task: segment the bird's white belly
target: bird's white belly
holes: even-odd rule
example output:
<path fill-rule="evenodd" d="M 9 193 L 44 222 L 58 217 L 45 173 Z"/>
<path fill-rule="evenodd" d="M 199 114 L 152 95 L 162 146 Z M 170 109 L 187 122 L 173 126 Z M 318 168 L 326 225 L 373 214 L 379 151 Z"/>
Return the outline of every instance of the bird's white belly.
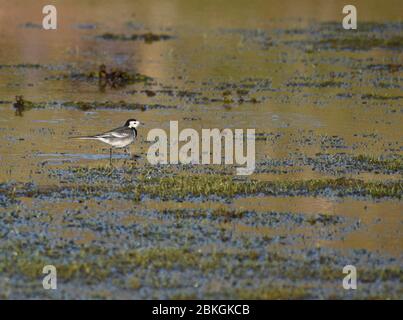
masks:
<path fill-rule="evenodd" d="M 133 137 L 129 137 L 124 139 L 119 139 L 101 138 L 100 140 L 110 145 L 115 148 L 122 148 L 127 146 L 134 141 Z"/>

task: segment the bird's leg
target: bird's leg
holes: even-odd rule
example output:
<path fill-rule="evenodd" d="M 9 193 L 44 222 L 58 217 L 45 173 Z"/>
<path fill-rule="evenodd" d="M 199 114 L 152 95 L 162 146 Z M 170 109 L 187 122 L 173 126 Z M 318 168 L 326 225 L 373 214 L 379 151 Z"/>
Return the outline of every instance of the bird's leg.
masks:
<path fill-rule="evenodd" d="M 110 148 L 110 165 L 112 165 L 112 148 Z"/>
<path fill-rule="evenodd" d="M 137 159 L 141 158 L 140 157 L 138 154 L 137 156 L 134 152 L 130 154 L 132 160 L 137 161 Z"/>
<path fill-rule="evenodd" d="M 124 157 L 124 164 L 125 166 L 127 162 L 127 158 L 125 157 Z M 126 154 L 127 154 L 128 151 L 127 148 L 124 148 L 125 155 Z"/>
<path fill-rule="evenodd" d="M 132 152 L 134 153 L 130 152 L 130 157 L 133 161 L 137 163 L 137 160 L 138 156 L 137 158 L 134 152 Z"/>

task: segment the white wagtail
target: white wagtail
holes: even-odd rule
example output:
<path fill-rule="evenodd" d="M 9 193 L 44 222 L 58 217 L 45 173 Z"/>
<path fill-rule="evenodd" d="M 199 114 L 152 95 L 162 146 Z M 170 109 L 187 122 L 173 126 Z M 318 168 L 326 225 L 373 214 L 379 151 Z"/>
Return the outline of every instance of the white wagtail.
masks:
<path fill-rule="evenodd" d="M 122 148 L 126 147 L 134 141 L 137 135 L 137 131 L 136 129 L 140 124 L 140 122 L 134 119 L 129 119 L 123 126 L 109 131 L 104 133 L 91 136 L 86 136 L 70 137 L 71 139 L 92 140 L 98 140 L 103 142 L 111 146 L 110 151 L 110 163 L 112 163 L 112 148 Z"/>

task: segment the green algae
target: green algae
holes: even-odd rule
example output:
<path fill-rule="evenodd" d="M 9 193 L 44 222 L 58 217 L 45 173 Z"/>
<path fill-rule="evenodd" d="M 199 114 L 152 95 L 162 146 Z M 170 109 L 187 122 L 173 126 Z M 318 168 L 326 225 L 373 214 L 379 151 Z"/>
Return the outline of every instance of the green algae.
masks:
<path fill-rule="evenodd" d="M 392 171 L 398 171 L 402 172 L 403 170 L 403 161 L 401 158 L 391 159 L 382 159 L 367 155 L 359 155 L 352 158 L 359 162 L 369 166 L 374 166 L 374 167 Z"/>
<path fill-rule="evenodd" d="M 125 195 L 132 195 L 137 202 L 143 196 L 156 198 L 176 200 L 190 197 L 193 198 L 215 196 L 228 199 L 238 196 L 269 195 L 322 195 L 351 196 L 368 196 L 374 198 L 381 198 L 388 197 L 401 199 L 403 192 L 403 181 L 374 182 L 342 177 L 335 179 L 321 179 L 282 181 L 239 180 L 226 175 L 182 175 L 150 176 L 150 170 L 140 171 L 133 168 L 133 172 L 128 169 L 127 174 L 136 174 L 136 180 L 134 184 L 129 181 L 123 184 L 118 184 L 111 189 L 110 183 L 101 182 L 90 184 L 77 184 L 61 186 L 47 186 L 31 190 L 17 189 L 16 194 L 30 196 L 44 194 L 59 193 L 63 190 L 67 190 L 84 195 L 98 195 L 113 190 Z M 116 169 L 101 166 L 96 168 L 86 168 L 74 169 L 78 178 L 87 178 L 93 176 L 103 176 L 110 177 L 117 172 Z M 400 167 L 402 163 L 394 161 L 387 164 L 392 168 Z"/>
<path fill-rule="evenodd" d="M 0 185 L 0 190 L 5 190 L 10 197 L 16 198 L 23 195 L 29 197 L 44 195 L 52 195 L 57 196 L 65 191 L 75 195 L 88 196 L 98 196 L 113 191 L 140 201 L 143 196 L 168 200 L 175 200 L 189 198 L 200 198 L 214 196 L 226 199 L 259 195 L 268 195 L 309 196 L 313 195 L 332 196 L 353 196 L 379 198 L 387 197 L 401 199 L 403 192 L 403 184 L 402 180 L 394 181 L 367 181 L 344 177 L 333 179 L 287 180 L 265 181 L 250 179 L 238 179 L 228 175 L 218 174 L 194 174 L 186 175 L 160 171 L 152 168 L 138 168 L 134 166 L 120 169 L 109 166 L 99 166 L 95 167 L 73 167 L 69 169 L 74 178 L 75 183 L 65 184 L 63 186 L 51 185 L 33 187 L 25 185 L 14 185 L 12 194 L 8 185 Z M 355 160 L 372 165 L 378 165 L 393 171 L 400 171 L 402 167 L 400 159 L 390 160 L 381 160 L 359 155 Z"/>
<path fill-rule="evenodd" d="M 203 197 L 214 195 L 226 198 L 231 198 L 235 196 L 266 195 L 318 194 L 329 190 L 335 191 L 338 196 L 352 195 L 369 196 L 376 198 L 391 197 L 400 199 L 403 193 L 403 182 L 365 182 L 361 180 L 344 178 L 334 179 L 309 180 L 291 181 L 279 181 L 265 182 L 252 180 L 248 181 L 237 181 L 228 176 L 196 175 L 191 176 L 185 176 L 165 177 L 158 179 L 153 179 L 145 183 L 141 183 L 141 187 L 134 188 L 138 193 L 145 194 L 152 197 L 159 197 L 163 199 L 173 199 L 190 197 Z"/>
<path fill-rule="evenodd" d="M 369 50 L 377 47 L 381 48 L 390 49 L 401 49 L 403 46 L 403 36 L 393 36 L 389 38 L 382 38 L 373 36 L 371 37 L 366 37 L 361 35 L 359 36 L 348 36 L 337 38 L 333 38 L 323 39 L 318 42 L 320 47 L 329 47 L 333 49 L 338 49 L 345 50 L 343 49 L 356 50 Z"/>

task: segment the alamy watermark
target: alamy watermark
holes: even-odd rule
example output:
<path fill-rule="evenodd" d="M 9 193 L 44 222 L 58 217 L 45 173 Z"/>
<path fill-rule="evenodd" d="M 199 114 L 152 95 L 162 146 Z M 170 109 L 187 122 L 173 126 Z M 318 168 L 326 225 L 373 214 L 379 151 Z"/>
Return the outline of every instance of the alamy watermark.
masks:
<path fill-rule="evenodd" d="M 353 5 L 346 5 L 345 7 L 344 5 L 342 12 L 347 15 L 343 18 L 342 23 L 343 28 L 347 30 L 352 29 L 354 30 L 357 29 L 357 10 L 355 6 Z"/>
<path fill-rule="evenodd" d="M 345 267 L 344 265 L 343 272 L 344 274 L 348 274 L 343 278 L 343 288 L 347 290 L 353 289 L 353 290 L 357 289 L 357 274 L 356 267 L 352 265 L 346 265 Z"/>
<path fill-rule="evenodd" d="M 43 268 L 42 273 L 47 275 L 43 278 L 42 284 L 44 289 L 47 290 L 51 289 L 56 290 L 57 288 L 57 276 L 56 267 L 53 265 L 45 265 Z"/>
<path fill-rule="evenodd" d="M 55 6 L 53 5 L 45 5 L 42 10 L 42 13 L 47 15 L 43 17 L 42 24 L 43 29 L 48 30 L 56 30 L 57 28 L 57 10 Z"/>
<path fill-rule="evenodd" d="M 146 140 L 154 142 L 147 151 L 147 158 L 150 164 L 196 164 L 235 164 L 242 167 L 237 167 L 236 170 L 237 175 L 249 175 L 253 173 L 255 169 L 255 129 L 246 129 L 246 135 L 242 129 L 234 129 L 234 131 L 228 128 L 220 130 L 216 128 L 212 129 L 201 129 L 201 138 L 195 129 L 189 128 L 184 129 L 179 132 L 178 121 L 170 121 L 169 139 L 165 130 L 159 128 L 155 128 L 149 131 Z M 221 152 L 224 148 L 224 160 Z M 179 146 L 180 142 L 186 142 L 181 146 Z M 246 148 L 244 146 L 244 139 L 246 143 Z M 246 149 L 246 156 L 244 154 L 244 149 Z"/>
<path fill-rule="evenodd" d="M 47 15 L 43 17 L 42 23 L 43 29 L 48 30 L 57 30 L 57 8 L 53 5 L 45 5 L 42 9 L 42 13 Z M 342 10 L 342 13 L 347 15 L 343 18 L 342 23 L 343 28 L 347 30 L 352 29 L 357 29 L 357 8 L 353 5 L 345 5 Z"/>

